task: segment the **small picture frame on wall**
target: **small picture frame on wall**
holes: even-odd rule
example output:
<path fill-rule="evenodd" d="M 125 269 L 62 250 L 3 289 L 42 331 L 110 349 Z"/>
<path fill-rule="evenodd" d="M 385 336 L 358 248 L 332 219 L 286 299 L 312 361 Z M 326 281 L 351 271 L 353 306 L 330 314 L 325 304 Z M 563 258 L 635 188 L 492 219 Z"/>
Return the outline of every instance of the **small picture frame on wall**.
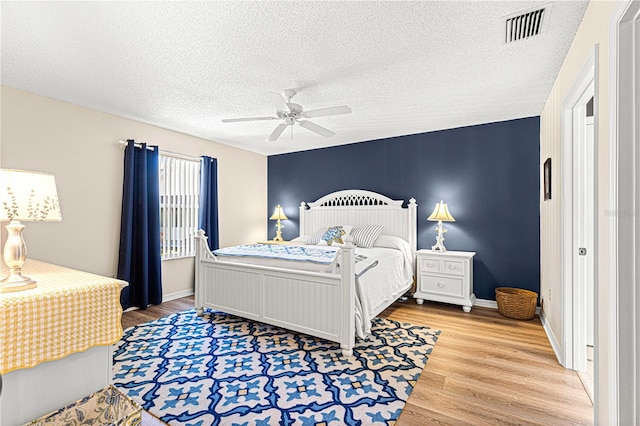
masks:
<path fill-rule="evenodd" d="M 543 186 L 544 194 L 544 200 L 550 200 L 552 197 L 552 186 L 551 163 L 551 158 L 547 158 L 544 163 L 543 170 L 543 178 L 544 188 Z"/>

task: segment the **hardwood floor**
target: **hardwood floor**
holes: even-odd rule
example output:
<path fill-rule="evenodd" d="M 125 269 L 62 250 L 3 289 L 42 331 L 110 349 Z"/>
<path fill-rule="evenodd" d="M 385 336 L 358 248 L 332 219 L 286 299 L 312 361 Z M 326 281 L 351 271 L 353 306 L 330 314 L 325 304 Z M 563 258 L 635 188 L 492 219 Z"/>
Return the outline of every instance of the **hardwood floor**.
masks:
<path fill-rule="evenodd" d="M 418 305 L 412 300 L 395 303 L 380 315 L 397 321 L 426 326 L 442 331 L 422 374 L 408 400 L 396 425 L 459 425 L 463 424 L 484 425 L 507 424 L 536 425 L 593 424 L 593 406 L 576 373 L 559 365 L 538 317 L 530 321 L 518 321 L 503 317 L 494 309 L 474 307 L 471 313 L 464 313 L 460 307 L 430 302 Z M 193 307 L 195 299 L 191 296 L 164 303 L 142 311 L 131 311 L 123 315 L 122 324 L 126 328 Z"/>
<path fill-rule="evenodd" d="M 194 308 L 194 296 L 185 297 L 149 307 L 145 310 L 135 310 L 124 313 L 122 317 L 122 325 L 124 329 L 153 320 L 179 312 Z"/>

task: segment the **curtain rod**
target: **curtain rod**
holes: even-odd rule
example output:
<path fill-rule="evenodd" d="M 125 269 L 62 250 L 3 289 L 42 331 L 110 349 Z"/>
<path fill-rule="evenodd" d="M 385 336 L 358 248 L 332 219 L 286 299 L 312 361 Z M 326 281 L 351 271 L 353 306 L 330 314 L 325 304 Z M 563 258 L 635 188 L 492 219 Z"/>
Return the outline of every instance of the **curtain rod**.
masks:
<path fill-rule="evenodd" d="M 183 159 L 196 161 L 200 161 L 200 157 L 191 156 L 184 154 L 168 151 L 159 149 L 159 153 L 165 155 L 169 156 Z M 129 144 L 126 140 L 119 140 L 119 144 L 125 147 Z M 142 147 L 142 145 L 143 144 L 134 142 L 134 146 L 138 147 Z M 152 150 L 154 149 L 148 146 L 147 148 L 148 150 Z"/>

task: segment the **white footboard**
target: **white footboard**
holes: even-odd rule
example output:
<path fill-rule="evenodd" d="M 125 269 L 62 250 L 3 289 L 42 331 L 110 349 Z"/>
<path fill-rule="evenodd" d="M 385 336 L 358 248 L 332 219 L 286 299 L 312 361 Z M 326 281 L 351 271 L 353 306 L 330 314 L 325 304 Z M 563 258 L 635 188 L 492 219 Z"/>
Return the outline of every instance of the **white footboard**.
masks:
<path fill-rule="evenodd" d="M 340 274 L 319 273 L 226 262 L 220 260 L 210 252 L 206 243 L 207 239 L 203 231 L 199 231 L 196 244 L 196 252 L 195 303 L 199 314 L 205 307 L 292 330 L 339 343 L 344 356 L 351 356 L 355 337 L 354 311 L 355 307 L 355 246 L 349 245 L 341 249 Z"/>

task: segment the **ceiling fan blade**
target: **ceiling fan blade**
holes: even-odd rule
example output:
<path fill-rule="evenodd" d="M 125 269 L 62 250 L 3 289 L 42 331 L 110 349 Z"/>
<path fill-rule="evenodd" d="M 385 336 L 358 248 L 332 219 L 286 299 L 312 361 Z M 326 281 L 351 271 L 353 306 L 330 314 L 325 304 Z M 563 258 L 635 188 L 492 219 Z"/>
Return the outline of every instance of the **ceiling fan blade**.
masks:
<path fill-rule="evenodd" d="M 267 141 L 272 141 L 270 142 L 277 140 L 286 128 L 288 124 L 282 123 L 276 127 L 272 133 L 268 136 Z"/>
<path fill-rule="evenodd" d="M 303 127 L 322 136 L 327 137 L 331 137 L 335 135 L 335 132 L 332 131 L 316 124 L 308 121 L 300 121 L 299 124 Z"/>
<path fill-rule="evenodd" d="M 349 106 L 344 105 L 342 106 L 330 107 L 318 109 L 313 110 L 305 111 L 301 114 L 303 117 L 310 118 L 324 116 L 343 114 L 347 114 L 353 112 Z"/>
<path fill-rule="evenodd" d="M 272 103 L 276 109 L 285 111 L 289 111 L 290 109 L 287 102 L 286 101 L 281 94 L 273 92 L 267 92 L 267 94 Z"/>
<path fill-rule="evenodd" d="M 220 121 L 227 123 L 234 122 L 255 121 L 271 120 L 278 119 L 277 117 L 249 117 L 245 118 L 237 118 L 223 119 Z"/>

